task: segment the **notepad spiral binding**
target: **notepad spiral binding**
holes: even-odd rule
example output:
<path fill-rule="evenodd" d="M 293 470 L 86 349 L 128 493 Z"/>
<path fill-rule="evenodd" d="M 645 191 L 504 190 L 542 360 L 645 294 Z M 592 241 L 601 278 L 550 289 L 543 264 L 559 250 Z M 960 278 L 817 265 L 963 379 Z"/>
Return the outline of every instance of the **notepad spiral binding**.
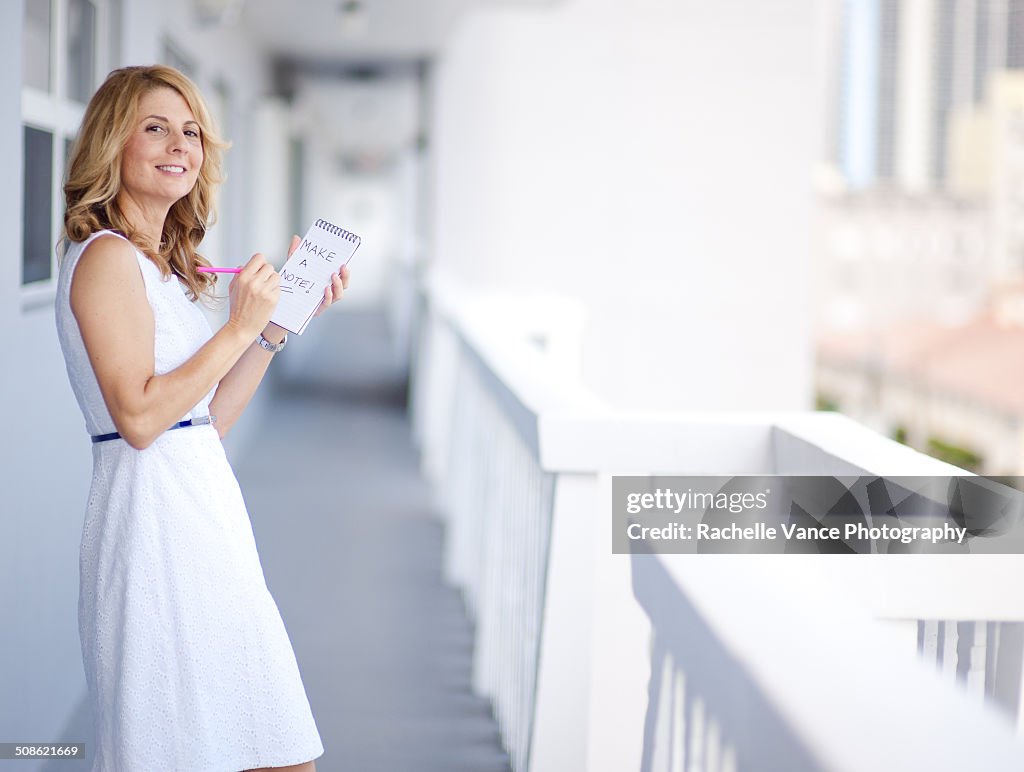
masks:
<path fill-rule="evenodd" d="M 323 230 L 333 234 L 353 243 L 360 241 L 360 237 L 323 219 L 317 219 L 315 225 Z"/>

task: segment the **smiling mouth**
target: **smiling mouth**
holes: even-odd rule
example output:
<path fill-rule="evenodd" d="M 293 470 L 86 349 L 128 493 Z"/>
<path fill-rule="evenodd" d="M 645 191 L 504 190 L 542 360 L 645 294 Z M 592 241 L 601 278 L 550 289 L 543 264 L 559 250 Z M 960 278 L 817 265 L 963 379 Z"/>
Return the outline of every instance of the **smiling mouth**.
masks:
<path fill-rule="evenodd" d="M 164 165 L 155 167 L 159 170 L 170 173 L 177 174 L 183 174 L 186 168 L 176 165 Z"/>

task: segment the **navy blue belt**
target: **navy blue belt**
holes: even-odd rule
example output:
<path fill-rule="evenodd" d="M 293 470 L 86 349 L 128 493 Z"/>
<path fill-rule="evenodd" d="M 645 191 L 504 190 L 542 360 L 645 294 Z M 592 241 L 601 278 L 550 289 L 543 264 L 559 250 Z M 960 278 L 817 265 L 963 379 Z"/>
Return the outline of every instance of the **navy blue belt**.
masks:
<path fill-rule="evenodd" d="M 211 425 L 216 422 L 216 418 L 212 415 L 202 417 L 184 420 L 177 423 L 169 427 L 168 431 L 192 426 Z M 91 436 L 92 443 L 98 443 L 111 440 L 120 439 L 121 435 L 116 432 L 109 433 Z"/>

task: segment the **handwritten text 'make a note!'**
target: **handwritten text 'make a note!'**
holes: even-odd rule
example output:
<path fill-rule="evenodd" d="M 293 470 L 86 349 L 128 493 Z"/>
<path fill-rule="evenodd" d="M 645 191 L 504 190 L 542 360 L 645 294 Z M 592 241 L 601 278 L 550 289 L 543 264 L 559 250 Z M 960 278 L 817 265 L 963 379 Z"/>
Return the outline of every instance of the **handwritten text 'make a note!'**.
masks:
<path fill-rule="evenodd" d="M 303 239 L 299 247 L 302 258 L 296 265 L 296 269 L 309 268 L 309 260 L 317 261 L 321 260 L 327 263 L 333 263 L 337 256 L 336 252 L 326 247 L 321 246 L 309 239 Z M 282 269 L 280 275 L 282 283 L 291 285 L 308 293 L 316 286 L 316 282 L 298 272 L 292 272 Z"/>

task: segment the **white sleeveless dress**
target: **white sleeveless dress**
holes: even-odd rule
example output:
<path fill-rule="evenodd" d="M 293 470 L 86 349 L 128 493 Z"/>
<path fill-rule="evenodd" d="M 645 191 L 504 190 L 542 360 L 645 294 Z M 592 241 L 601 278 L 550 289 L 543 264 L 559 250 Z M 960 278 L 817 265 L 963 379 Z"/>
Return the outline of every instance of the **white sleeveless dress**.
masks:
<path fill-rule="evenodd" d="M 236 772 L 250 768 L 299 764 L 324 753 L 288 636 L 275 602 L 266 585 L 245 504 L 215 427 L 201 426 L 166 431 L 145 450 L 138 451 L 120 439 L 93 444 L 93 470 L 80 547 L 79 633 L 95 728 L 93 772 Z M 178 367 L 212 336 L 203 311 L 189 300 L 176 276 L 164 281 L 158 268 L 141 252 L 135 250 L 155 320 L 155 372 L 160 375 Z M 90 436 L 116 431 L 93 373 L 70 302 L 71 279 L 78 259 L 97 233 L 85 242 L 72 244 L 61 264 L 55 304 L 58 333 L 70 381 Z M 208 415 L 211 391 L 183 419 Z"/>

